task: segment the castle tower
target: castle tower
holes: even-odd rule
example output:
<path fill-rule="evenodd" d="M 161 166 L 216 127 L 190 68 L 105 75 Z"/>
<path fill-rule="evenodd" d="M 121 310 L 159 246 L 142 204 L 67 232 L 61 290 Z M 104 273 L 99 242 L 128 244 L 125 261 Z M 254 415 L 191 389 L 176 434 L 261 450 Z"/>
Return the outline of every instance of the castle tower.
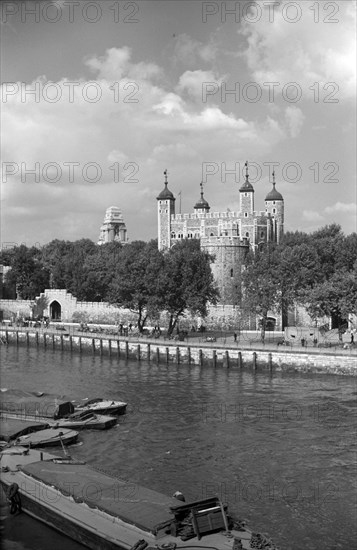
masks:
<path fill-rule="evenodd" d="M 245 164 L 246 170 L 245 181 L 239 190 L 240 196 L 240 219 L 241 237 L 248 239 L 250 246 L 254 248 L 256 245 L 256 222 L 254 210 L 254 189 L 252 185 L 249 181 L 248 164 L 247 160 Z"/>
<path fill-rule="evenodd" d="M 195 205 L 194 208 L 197 213 L 208 213 L 210 209 L 209 203 L 204 199 L 203 188 L 203 184 L 201 181 L 200 185 L 201 189 L 201 194 L 200 198 Z"/>
<path fill-rule="evenodd" d="M 272 228 L 273 232 L 272 239 L 278 243 L 279 243 L 283 234 L 284 230 L 284 200 L 282 195 L 276 190 L 275 185 L 276 185 L 275 178 L 275 172 L 272 173 L 273 179 L 273 189 L 266 195 L 265 200 L 266 214 L 271 216 L 272 220 Z"/>
<path fill-rule="evenodd" d="M 121 212 L 119 208 L 114 206 L 110 206 L 106 211 L 103 224 L 100 229 L 100 234 L 98 242 L 99 246 L 100 245 L 111 242 L 116 241 L 120 242 L 124 244 L 128 241 L 127 235 L 127 231 L 125 223 Z"/>
<path fill-rule="evenodd" d="M 167 170 L 164 171 L 165 180 L 164 184 L 165 186 L 161 193 L 157 196 L 158 206 L 158 246 L 159 250 L 170 248 L 171 244 L 171 216 L 175 214 L 175 198 L 171 191 L 168 188 L 167 174 Z"/>
<path fill-rule="evenodd" d="M 246 172 L 245 181 L 239 190 L 240 194 L 240 210 L 243 217 L 247 217 L 254 212 L 254 189 L 252 185 L 249 181 L 248 166 L 248 161 L 245 162 Z"/>

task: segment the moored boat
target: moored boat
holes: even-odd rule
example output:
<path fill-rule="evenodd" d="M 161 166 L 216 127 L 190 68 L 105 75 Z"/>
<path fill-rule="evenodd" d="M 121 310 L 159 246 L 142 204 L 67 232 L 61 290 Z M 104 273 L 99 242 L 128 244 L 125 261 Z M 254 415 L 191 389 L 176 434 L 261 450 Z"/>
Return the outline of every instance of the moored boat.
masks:
<path fill-rule="evenodd" d="M 62 428 L 51 427 L 48 423 L 30 422 L 24 420 L 5 418 L 3 416 L 0 420 L 0 439 L 4 440 L 10 445 L 24 445 L 32 447 L 47 447 L 68 445 L 77 441 L 79 433 L 74 430 Z"/>
<path fill-rule="evenodd" d="M 60 418 L 55 421 L 55 425 L 60 428 L 93 429 L 97 429 L 101 430 L 108 429 L 114 426 L 117 422 L 117 418 L 113 416 L 96 414 L 90 411 L 78 411 L 66 417 Z"/>
<path fill-rule="evenodd" d="M 121 415 L 126 413 L 127 403 L 124 402 L 100 398 L 94 398 L 96 399 L 87 400 L 82 404 L 78 404 L 74 403 L 75 411 L 89 411 L 95 413 L 99 413 L 115 415 Z"/>
<path fill-rule="evenodd" d="M 47 423 L 49 426 L 58 428 L 79 429 L 87 429 L 104 430 L 110 428 L 117 424 L 117 419 L 115 416 L 94 414 L 94 413 L 84 411 L 82 412 L 75 412 L 65 417 L 56 420 L 38 416 L 36 415 L 28 415 L 20 413 L 19 414 L 13 413 L 1 413 L 3 419 L 15 419 L 41 423 Z"/>
<path fill-rule="evenodd" d="M 240 522 L 229 515 L 227 507 L 216 497 L 189 503 L 185 503 L 132 483 L 113 477 L 69 457 L 62 458 L 40 453 L 33 449 L 25 450 L 20 447 L 3 450 L 1 457 L 2 474 L 1 482 L 13 505 L 77 541 L 94 550 L 173 550 L 177 548 L 229 550 L 257 548 L 276 549 L 272 542 L 263 536 L 253 533 Z"/>
<path fill-rule="evenodd" d="M 118 416 L 126 413 L 127 403 L 122 401 L 102 398 L 76 400 L 63 396 L 52 395 L 41 392 L 26 392 L 18 390 L 1 389 L 0 411 L 6 413 L 22 414 L 28 416 L 37 416 L 41 418 L 58 419 L 66 417 L 76 412 L 91 412 L 95 414 L 112 415 Z"/>

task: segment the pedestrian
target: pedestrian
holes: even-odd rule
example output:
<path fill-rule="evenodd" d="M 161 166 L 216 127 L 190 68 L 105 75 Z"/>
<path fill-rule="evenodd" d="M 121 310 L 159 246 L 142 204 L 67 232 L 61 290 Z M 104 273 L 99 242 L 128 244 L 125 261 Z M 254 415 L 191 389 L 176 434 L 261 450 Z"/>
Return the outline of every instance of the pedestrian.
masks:
<path fill-rule="evenodd" d="M 237 342 L 237 333 L 234 333 L 234 342 Z"/>
<path fill-rule="evenodd" d="M 350 344 L 354 344 L 354 335 L 352 331 L 351 334 Z"/>

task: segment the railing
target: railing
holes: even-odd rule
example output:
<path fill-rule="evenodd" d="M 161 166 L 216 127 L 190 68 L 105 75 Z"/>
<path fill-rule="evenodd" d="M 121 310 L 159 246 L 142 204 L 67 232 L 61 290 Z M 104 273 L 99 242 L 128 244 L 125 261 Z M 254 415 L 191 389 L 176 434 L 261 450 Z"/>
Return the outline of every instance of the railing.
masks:
<path fill-rule="evenodd" d="M 95 339 L 148 343 L 164 344 L 174 346 L 185 345 L 222 349 L 251 350 L 273 352 L 325 355 L 340 355 L 353 356 L 357 355 L 357 344 L 340 344 L 336 342 L 324 343 L 328 346 L 302 345 L 297 344 L 281 345 L 282 337 L 275 335 L 271 338 L 268 334 L 264 343 L 258 339 L 249 331 L 240 331 L 235 342 L 233 333 L 215 332 L 189 333 L 183 337 L 169 337 L 163 333 L 158 337 L 129 331 L 128 335 L 112 334 L 103 331 L 97 332 L 81 331 L 74 325 L 65 326 L 65 330 L 58 330 L 56 326 L 42 327 L 16 327 L 0 324 L 0 338 L 5 344 L 7 332 L 40 333 Z M 207 341 L 207 336 L 216 340 Z"/>

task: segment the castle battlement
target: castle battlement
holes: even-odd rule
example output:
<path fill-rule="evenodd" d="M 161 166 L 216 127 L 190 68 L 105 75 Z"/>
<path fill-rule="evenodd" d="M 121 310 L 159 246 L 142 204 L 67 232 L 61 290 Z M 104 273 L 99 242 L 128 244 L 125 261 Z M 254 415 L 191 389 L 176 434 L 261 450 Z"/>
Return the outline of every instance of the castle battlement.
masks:
<path fill-rule="evenodd" d="M 235 218 L 239 217 L 240 213 L 238 212 L 227 211 L 225 212 L 219 212 L 197 213 L 193 213 L 177 214 L 171 215 L 171 221 L 183 221 L 188 219 L 192 220 L 201 219 L 218 219 Z"/>
<path fill-rule="evenodd" d="M 210 245 L 215 246 L 249 246 L 249 240 L 248 238 L 237 235 L 226 236 L 222 235 L 223 236 L 215 236 L 201 237 L 200 241 L 203 247 Z"/>
<path fill-rule="evenodd" d="M 179 221 L 203 219 L 239 219 L 243 217 L 243 213 L 240 211 L 227 211 L 223 212 L 194 213 L 174 214 L 171 215 L 171 222 Z M 253 218 L 261 217 L 267 217 L 268 213 L 264 211 L 255 211 L 250 214 Z"/>

